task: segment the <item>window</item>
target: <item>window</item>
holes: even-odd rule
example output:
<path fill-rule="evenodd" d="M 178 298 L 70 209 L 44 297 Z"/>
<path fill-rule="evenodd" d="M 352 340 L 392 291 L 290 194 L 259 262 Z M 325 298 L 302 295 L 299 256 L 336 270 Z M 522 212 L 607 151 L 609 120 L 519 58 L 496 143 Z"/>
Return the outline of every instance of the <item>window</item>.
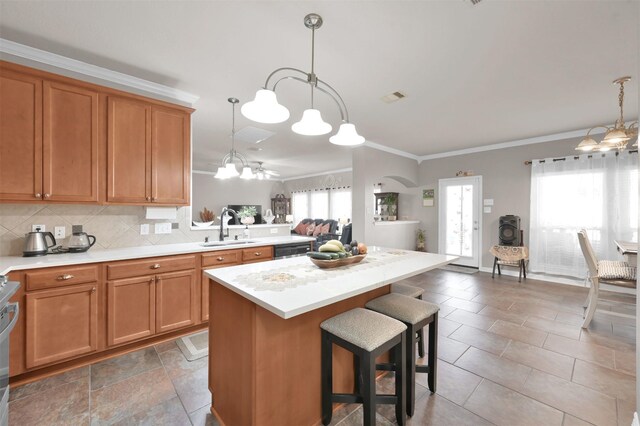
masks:
<path fill-rule="evenodd" d="M 618 155 L 611 153 L 567 158 L 563 161 L 547 160 L 543 163 L 534 162 L 532 166 L 531 184 L 530 269 L 534 272 L 540 272 L 585 278 L 587 268 L 577 240 L 577 232 L 585 228 L 598 259 L 621 260 L 613 240 L 637 241 L 638 233 L 638 162 L 637 155 L 623 152 Z"/>
<path fill-rule="evenodd" d="M 351 219 L 351 188 L 333 188 L 331 189 L 316 190 L 292 193 L 292 207 L 295 224 L 306 218 L 313 218 L 332 219 L 337 220 L 341 218 Z"/>

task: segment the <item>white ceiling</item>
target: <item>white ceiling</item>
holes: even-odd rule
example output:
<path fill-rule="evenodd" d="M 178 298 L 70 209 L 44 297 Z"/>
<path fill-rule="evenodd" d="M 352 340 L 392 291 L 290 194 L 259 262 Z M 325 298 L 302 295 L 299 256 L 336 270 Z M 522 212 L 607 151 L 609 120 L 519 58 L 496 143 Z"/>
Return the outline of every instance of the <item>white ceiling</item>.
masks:
<path fill-rule="evenodd" d="M 635 1 L 509 1 L 485 0 L 473 7 L 469 1 L 274 1 L 169 1 L 157 2 L 135 1 L 0 1 L 0 37 L 191 92 L 200 96 L 194 117 L 194 168 L 211 170 L 230 147 L 231 110 L 226 98 L 233 96 L 246 103 L 273 69 L 284 66 L 310 69 L 310 33 L 301 22 L 308 12 L 318 12 L 324 19 L 324 25 L 316 34 L 316 73 L 340 92 L 359 131 L 369 141 L 416 155 L 427 155 L 591 127 L 614 122 L 617 112 L 617 90 L 609 82 L 622 75 L 632 75 L 635 79 L 627 85 L 626 120 L 638 117 L 639 2 Z M 308 86 L 286 80 L 278 88 L 279 100 L 290 108 L 292 118 L 280 125 L 259 125 L 237 114 L 237 129 L 251 124 L 277 133 L 259 146 L 264 150 L 252 151 L 246 142 L 238 142 L 238 149 L 252 160 L 265 161 L 265 167 L 280 171 L 283 177 L 351 167 L 350 149 L 332 146 L 327 136 L 305 137 L 291 133 L 290 126 L 308 105 Z M 331 100 L 318 93 L 315 102 L 337 130 L 340 115 Z M 393 104 L 382 103 L 379 97 L 400 90 L 408 97 Z"/>

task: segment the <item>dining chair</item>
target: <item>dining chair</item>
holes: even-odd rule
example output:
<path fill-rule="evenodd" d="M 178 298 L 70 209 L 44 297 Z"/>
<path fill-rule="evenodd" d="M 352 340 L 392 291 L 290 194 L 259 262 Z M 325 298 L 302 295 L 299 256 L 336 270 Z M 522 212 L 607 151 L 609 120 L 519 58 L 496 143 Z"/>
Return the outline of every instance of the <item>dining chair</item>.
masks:
<path fill-rule="evenodd" d="M 588 327 L 595 313 L 600 293 L 600 284 L 604 284 L 627 288 L 636 288 L 636 267 L 631 266 L 625 262 L 605 260 L 598 261 L 588 238 L 586 230 L 578 231 L 578 238 L 581 249 L 588 267 L 588 279 L 590 282 L 590 289 L 585 306 L 584 320 L 582 326 L 583 329 Z M 602 310 L 598 312 L 627 317 L 632 317 L 634 316 Z"/>

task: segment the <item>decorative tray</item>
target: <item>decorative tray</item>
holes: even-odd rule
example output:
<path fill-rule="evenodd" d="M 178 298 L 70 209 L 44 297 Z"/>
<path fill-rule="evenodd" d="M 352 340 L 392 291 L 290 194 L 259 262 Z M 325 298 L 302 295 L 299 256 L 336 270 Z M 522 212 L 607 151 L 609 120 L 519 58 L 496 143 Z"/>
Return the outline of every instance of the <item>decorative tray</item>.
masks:
<path fill-rule="evenodd" d="M 333 268 L 361 262 L 366 256 L 366 254 L 361 255 L 356 255 L 349 257 L 341 259 L 327 260 L 323 260 L 319 259 L 309 258 L 314 264 L 320 268 Z"/>

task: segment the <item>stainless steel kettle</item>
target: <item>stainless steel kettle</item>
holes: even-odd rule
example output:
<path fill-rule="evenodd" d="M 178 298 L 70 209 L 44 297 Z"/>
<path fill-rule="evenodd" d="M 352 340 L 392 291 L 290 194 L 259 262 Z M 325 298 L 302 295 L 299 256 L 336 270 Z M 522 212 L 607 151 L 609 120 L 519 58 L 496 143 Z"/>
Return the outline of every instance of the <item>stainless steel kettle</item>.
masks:
<path fill-rule="evenodd" d="M 74 232 L 70 238 L 67 248 L 69 252 L 84 252 L 94 245 L 96 241 L 96 237 L 92 235 L 89 235 L 84 232 Z"/>
<path fill-rule="evenodd" d="M 36 228 L 36 231 L 25 234 L 25 241 L 23 255 L 25 257 L 41 256 L 46 255 L 49 249 L 57 244 L 53 234 L 50 232 L 44 232 L 40 231 L 40 228 Z M 46 237 L 50 237 L 51 244 L 47 245 Z"/>

